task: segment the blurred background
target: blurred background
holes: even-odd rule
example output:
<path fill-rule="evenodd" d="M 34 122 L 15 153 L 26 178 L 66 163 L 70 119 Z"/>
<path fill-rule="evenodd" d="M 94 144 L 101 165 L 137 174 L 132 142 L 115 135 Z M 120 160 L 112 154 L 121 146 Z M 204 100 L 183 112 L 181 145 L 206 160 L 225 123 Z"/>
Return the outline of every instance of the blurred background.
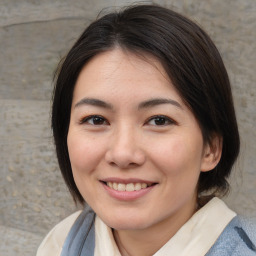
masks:
<path fill-rule="evenodd" d="M 53 86 L 52 77 L 57 64 L 85 28 L 97 15 L 99 11 L 106 7 L 110 10 L 135 2 L 121 0 L 0 0 L 0 158 L 0 256 L 31 256 L 36 254 L 36 250 L 46 233 L 57 223 L 76 209 L 60 175 L 52 142 L 52 136 L 50 126 L 50 116 L 51 94 Z M 230 207 L 239 213 L 256 219 L 256 69 L 256 0 L 160 0 L 158 1 L 143 1 L 143 3 L 157 3 L 170 8 L 187 16 L 201 25 L 209 34 L 219 49 L 222 55 L 231 79 L 242 144 L 240 157 L 234 169 L 233 175 L 230 179 L 232 186 L 231 194 L 224 199 Z"/>

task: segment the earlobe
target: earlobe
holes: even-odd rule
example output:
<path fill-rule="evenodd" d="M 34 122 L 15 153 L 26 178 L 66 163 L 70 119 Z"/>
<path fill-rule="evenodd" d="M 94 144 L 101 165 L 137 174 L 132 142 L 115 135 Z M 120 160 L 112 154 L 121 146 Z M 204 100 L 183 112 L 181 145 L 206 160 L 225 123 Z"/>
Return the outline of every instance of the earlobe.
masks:
<path fill-rule="evenodd" d="M 204 172 L 210 171 L 216 167 L 219 162 L 221 158 L 222 152 L 222 146 L 223 142 L 222 137 L 218 135 L 213 135 L 211 141 L 205 145 L 203 155 L 201 167 L 201 171 Z"/>

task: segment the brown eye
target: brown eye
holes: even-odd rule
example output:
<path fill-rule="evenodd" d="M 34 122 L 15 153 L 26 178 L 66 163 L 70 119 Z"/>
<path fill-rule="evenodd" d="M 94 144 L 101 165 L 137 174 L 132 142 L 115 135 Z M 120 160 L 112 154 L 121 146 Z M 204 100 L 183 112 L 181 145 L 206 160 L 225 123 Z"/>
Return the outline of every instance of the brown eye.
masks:
<path fill-rule="evenodd" d="M 155 116 L 151 118 L 150 118 L 147 123 L 150 125 L 159 126 L 165 126 L 171 124 L 172 124 L 175 122 L 169 118 L 165 116 Z"/>
<path fill-rule="evenodd" d="M 87 123 L 88 124 L 97 126 L 104 125 L 108 124 L 107 120 L 103 117 L 102 116 L 92 115 L 94 116 L 90 116 L 82 119 L 80 123 L 83 124 Z"/>
<path fill-rule="evenodd" d="M 154 121 L 156 125 L 165 125 L 167 120 L 166 119 L 166 118 L 161 117 L 157 117 L 157 119 L 156 117 Z"/>
<path fill-rule="evenodd" d="M 99 117 L 95 116 L 97 117 L 93 117 L 91 120 L 92 124 L 96 125 L 100 125 L 104 124 L 105 120 L 103 118 Z"/>

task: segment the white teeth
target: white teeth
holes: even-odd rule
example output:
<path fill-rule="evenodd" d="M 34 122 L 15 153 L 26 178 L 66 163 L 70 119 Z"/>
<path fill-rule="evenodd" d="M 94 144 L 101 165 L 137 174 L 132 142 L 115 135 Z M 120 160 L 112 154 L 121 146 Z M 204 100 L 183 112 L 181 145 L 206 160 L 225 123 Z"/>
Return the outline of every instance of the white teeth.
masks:
<path fill-rule="evenodd" d="M 114 190 L 118 190 L 118 184 L 114 182 L 113 184 L 113 188 Z"/>
<path fill-rule="evenodd" d="M 115 190 L 120 191 L 128 191 L 133 192 L 131 191 L 136 191 L 147 188 L 147 187 L 151 185 L 152 184 L 140 183 L 128 183 L 128 184 L 112 182 L 107 182 L 107 186 Z"/>
<path fill-rule="evenodd" d="M 137 191 L 141 189 L 142 187 L 143 186 L 139 183 L 136 183 L 135 186 L 135 190 Z"/>
<path fill-rule="evenodd" d="M 108 187 L 113 188 L 113 183 L 111 182 L 107 182 L 107 186 L 110 186 Z"/>
<path fill-rule="evenodd" d="M 126 185 L 121 183 L 118 184 L 118 189 L 116 190 L 121 191 L 125 191 L 126 189 Z"/>
<path fill-rule="evenodd" d="M 132 183 L 130 183 L 126 185 L 126 191 L 134 191 L 134 184 Z"/>
<path fill-rule="evenodd" d="M 141 187 L 142 185 L 142 188 L 146 188 L 147 186 L 147 184 L 146 183 L 142 183 Z"/>

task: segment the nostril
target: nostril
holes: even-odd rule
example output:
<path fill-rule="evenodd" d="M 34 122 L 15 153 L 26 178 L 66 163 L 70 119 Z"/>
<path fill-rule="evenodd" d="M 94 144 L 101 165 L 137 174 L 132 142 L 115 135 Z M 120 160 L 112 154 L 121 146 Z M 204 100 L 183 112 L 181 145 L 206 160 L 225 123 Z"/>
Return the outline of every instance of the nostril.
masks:
<path fill-rule="evenodd" d="M 134 163 L 130 163 L 129 166 L 136 167 L 134 166 L 138 166 L 138 164 Z"/>
<path fill-rule="evenodd" d="M 134 149 L 123 147 L 113 147 L 108 150 L 105 155 L 105 159 L 109 165 L 113 166 L 117 166 L 123 169 L 132 168 L 139 166 L 143 164 L 145 160 L 145 156 L 143 152 L 139 149 L 134 148 Z"/>
<path fill-rule="evenodd" d="M 113 166 L 114 168 L 115 166 L 123 169 L 133 168 L 140 165 L 137 164 L 132 162 L 133 163 L 117 163 L 113 161 L 108 163 L 110 164 L 109 165 Z"/>
<path fill-rule="evenodd" d="M 113 166 L 117 165 L 113 162 L 108 163 L 112 166 Z"/>

